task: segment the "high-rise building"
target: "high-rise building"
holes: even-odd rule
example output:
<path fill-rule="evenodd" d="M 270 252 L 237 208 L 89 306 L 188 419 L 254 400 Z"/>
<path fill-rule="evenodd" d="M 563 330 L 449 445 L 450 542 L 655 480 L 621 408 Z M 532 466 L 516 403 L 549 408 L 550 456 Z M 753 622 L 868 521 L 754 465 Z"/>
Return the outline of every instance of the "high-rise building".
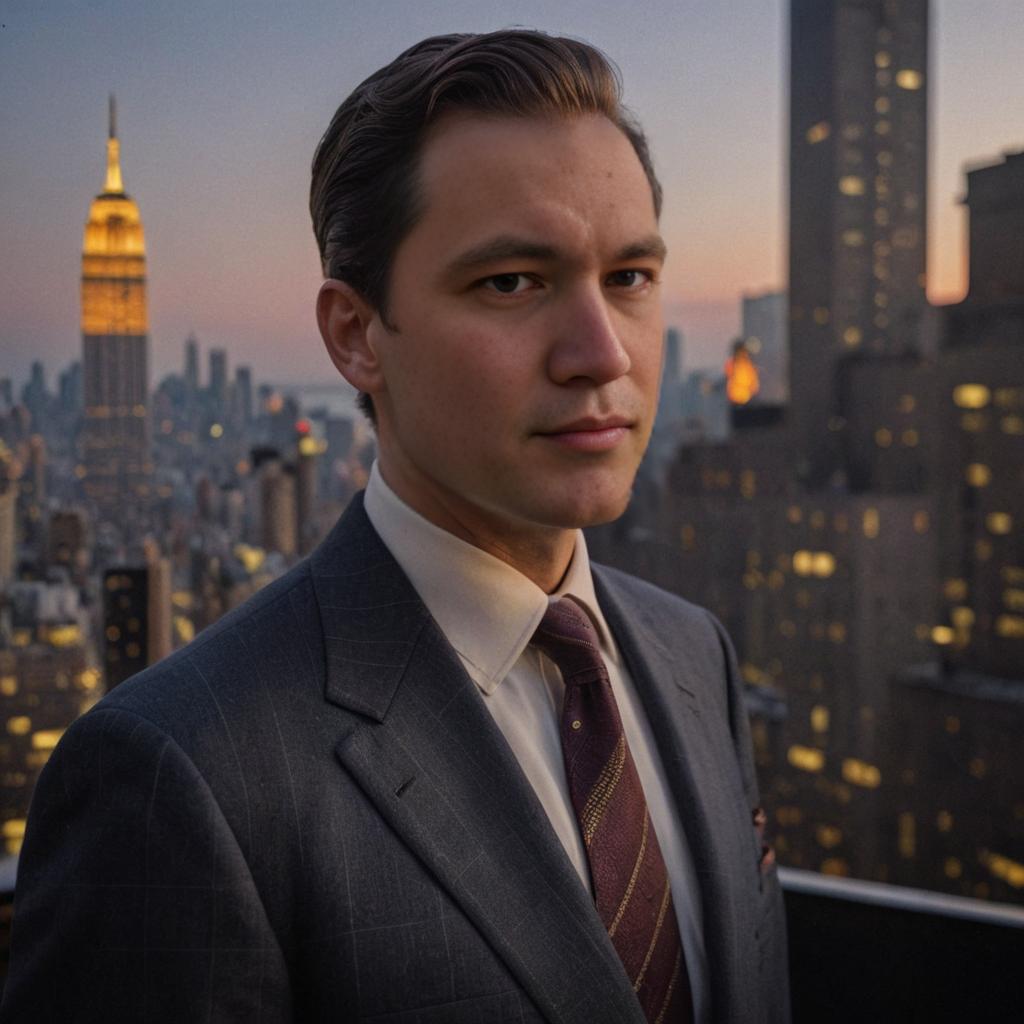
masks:
<path fill-rule="evenodd" d="M 789 311 L 791 416 L 802 476 L 813 488 L 827 483 L 841 467 L 839 434 L 843 426 L 837 411 L 837 364 L 850 352 L 893 354 L 914 350 L 925 301 L 927 126 L 928 0 L 790 0 Z"/>
<path fill-rule="evenodd" d="M 118 510 L 122 516 L 148 494 L 148 431 L 147 427 L 148 349 L 145 252 L 143 228 L 137 203 L 124 192 L 120 163 L 114 101 L 111 96 L 106 178 L 103 191 L 93 200 L 85 227 L 82 259 L 81 314 L 83 349 L 84 419 L 80 438 L 85 472 L 83 483 L 87 495 L 103 511 Z"/>
<path fill-rule="evenodd" d="M 184 359 L 184 379 L 187 392 L 189 396 L 194 396 L 199 389 L 199 361 L 198 342 L 194 334 L 190 333 L 185 342 Z"/>
<path fill-rule="evenodd" d="M 233 401 L 238 418 L 242 427 L 247 428 L 251 426 L 253 419 L 253 392 L 251 367 L 245 366 L 237 366 L 235 373 L 233 396 Z"/>
<path fill-rule="evenodd" d="M 18 487 L 17 483 L 0 473 L 0 590 L 13 580 L 16 568 L 17 536 L 17 522 L 16 518 Z"/>
<path fill-rule="evenodd" d="M 227 354 L 224 349 L 212 348 L 209 353 L 209 392 L 212 414 L 219 419 L 225 417 L 227 410 L 227 393 L 228 389 L 227 366 Z"/>

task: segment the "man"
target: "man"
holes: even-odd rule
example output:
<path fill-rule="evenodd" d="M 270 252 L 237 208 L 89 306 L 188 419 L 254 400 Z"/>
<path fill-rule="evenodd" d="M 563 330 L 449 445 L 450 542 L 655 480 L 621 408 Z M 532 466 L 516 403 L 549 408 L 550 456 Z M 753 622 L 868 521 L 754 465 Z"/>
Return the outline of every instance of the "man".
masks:
<path fill-rule="evenodd" d="M 339 109 L 315 157 L 311 206 L 326 277 L 316 312 L 329 355 L 375 419 L 380 455 L 369 484 L 314 555 L 175 655 L 122 686 L 68 731 L 41 779 L 24 846 L 4 1020 L 497 1022 L 783 1021 L 788 1014 L 779 882 L 754 827 L 757 801 L 739 681 L 727 641 L 710 615 L 634 579 L 589 565 L 580 529 L 622 513 L 652 426 L 661 357 L 659 189 L 642 135 L 620 108 L 616 77 L 600 53 L 580 42 L 512 31 L 428 39 L 364 82 Z"/>

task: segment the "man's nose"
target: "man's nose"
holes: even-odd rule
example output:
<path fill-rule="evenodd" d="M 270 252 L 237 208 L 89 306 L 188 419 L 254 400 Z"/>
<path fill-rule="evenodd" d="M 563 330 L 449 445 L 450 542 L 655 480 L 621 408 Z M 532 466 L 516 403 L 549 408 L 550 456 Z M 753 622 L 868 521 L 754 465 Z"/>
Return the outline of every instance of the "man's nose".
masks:
<path fill-rule="evenodd" d="M 549 354 L 548 371 L 551 379 L 560 384 L 568 384 L 578 381 L 601 385 L 612 381 L 626 374 L 631 366 L 631 359 L 623 341 L 617 317 L 601 287 L 596 285 L 576 289 L 563 303 L 556 326 L 556 338 Z"/>

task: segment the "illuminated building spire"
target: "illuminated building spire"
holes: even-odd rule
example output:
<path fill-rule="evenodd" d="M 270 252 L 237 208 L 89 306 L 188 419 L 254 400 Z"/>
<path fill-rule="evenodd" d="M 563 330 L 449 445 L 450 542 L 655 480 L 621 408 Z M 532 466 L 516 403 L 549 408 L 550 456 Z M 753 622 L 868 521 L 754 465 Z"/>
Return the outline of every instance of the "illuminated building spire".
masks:
<path fill-rule="evenodd" d="M 124 191 L 119 158 L 119 142 L 116 135 L 116 99 L 112 93 L 109 98 L 109 130 L 107 144 L 107 167 L 104 194 L 124 195 Z"/>

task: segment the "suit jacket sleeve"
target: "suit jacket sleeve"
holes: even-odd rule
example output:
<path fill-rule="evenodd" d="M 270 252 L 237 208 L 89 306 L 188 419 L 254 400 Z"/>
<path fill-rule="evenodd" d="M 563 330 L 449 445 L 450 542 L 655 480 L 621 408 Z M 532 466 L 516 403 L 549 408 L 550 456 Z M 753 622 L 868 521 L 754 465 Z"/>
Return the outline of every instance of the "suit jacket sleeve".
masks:
<path fill-rule="evenodd" d="M 289 1021 L 291 1016 L 286 964 L 236 840 L 202 776 L 174 740 L 147 719 L 119 708 L 99 708 L 72 725 L 42 773 L 36 790 L 20 862 L 10 969 L 0 1013 L 1 1022 L 128 1021 Z"/>

